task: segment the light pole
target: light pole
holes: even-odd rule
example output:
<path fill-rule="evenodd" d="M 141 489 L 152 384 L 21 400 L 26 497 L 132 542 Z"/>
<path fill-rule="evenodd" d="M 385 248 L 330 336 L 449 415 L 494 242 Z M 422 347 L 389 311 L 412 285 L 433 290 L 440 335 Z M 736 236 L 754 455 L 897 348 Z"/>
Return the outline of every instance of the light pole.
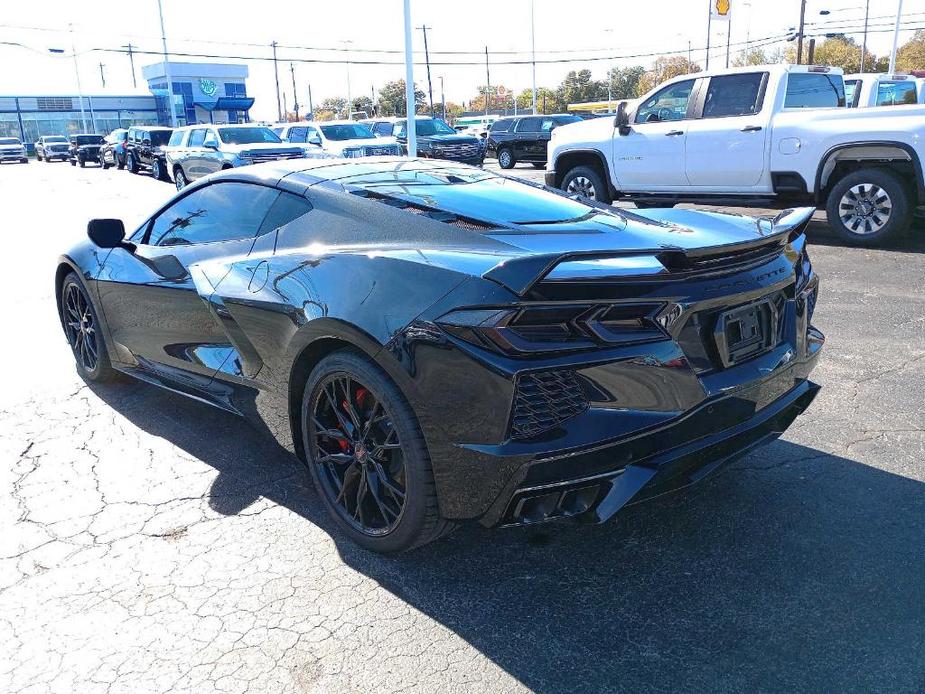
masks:
<path fill-rule="evenodd" d="M 896 18 L 894 27 L 892 48 L 890 56 L 888 74 L 894 74 L 895 70 L 896 57 L 900 27 L 900 23 L 902 10 L 903 0 L 898 0 Z"/>
<path fill-rule="evenodd" d="M 412 39 L 410 0 L 403 0 L 404 26 L 405 49 L 406 95 L 406 130 L 408 155 L 413 158 L 417 156 L 415 94 L 414 89 Z"/>
<path fill-rule="evenodd" d="M 167 82 L 167 96 L 171 120 L 171 125 L 174 129 L 178 126 L 174 100 L 172 80 L 165 32 L 161 0 L 157 0 L 161 33 L 164 62 L 165 77 Z"/>
<path fill-rule="evenodd" d="M 442 118 L 445 122 L 446 118 L 446 107 L 444 87 L 444 76 L 439 76 L 441 92 L 441 102 Z"/>
<path fill-rule="evenodd" d="M 72 51 L 72 55 L 74 66 L 77 85 L 81 117 L 81 127 L 84 132 L 87 132 L 87 127 L 84 103 L 84 98 L 81 84 L 79 68 L 74 40 L 73 24 L 69 24 L 69 30 L 71 37 Z M 57 54 L 64 54 L 64 49 L 49 49 L 49 52 Z"/>
<path fill-rule="evenodd" d="M 278 43 L 275 40 L 270 44 L 272 49 L 275 80 L 278 111 L 278 117 L 277 122 L 283 122 L 283 109 L 281 103 L 278 69 L 277 51 L 276 51 Z"/>
<path fill-rule="evenodd" d="M 531 0 L 530 16 L 531 32 L 531 55 L 532 77 L 532 114 L 536 116 L 537 110 L 536 74 L 535 49 L 535 24 L 534 20 L 535 12 L 535 0 Z"/>

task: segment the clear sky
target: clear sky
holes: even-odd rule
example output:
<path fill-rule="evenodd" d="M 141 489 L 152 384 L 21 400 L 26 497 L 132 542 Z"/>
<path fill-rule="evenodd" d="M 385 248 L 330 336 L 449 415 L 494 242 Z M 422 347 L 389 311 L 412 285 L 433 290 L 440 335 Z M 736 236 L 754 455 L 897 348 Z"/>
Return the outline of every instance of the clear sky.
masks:
<path fill-rule="evenodd" d="M 353 95 L 369 94 L 371 87 L 404 77 L 402 0 L 279 0 L 267 3 L 237 0 L 162 0 L 170 51 L 270 57 L 270 41 L 286 46 L 351 48 L 350 82 Z M 72 59 L 48 54 L 47 47 L 71 49 L 67 25 L 72 22 L 84 92 L 89 94 L 133 92 L 128 56 L 93 49 L 116 48 L 130 42 L 142 50 L 161 51 L 156 0 L 4 0 L 0 18 L 0 42 L 21 43 L 28 48 L 0 44 L 0 94 L 76 93 Z M 608 57 L 687 50 L 690 41 L 693 59 L 702 63 L 706 39 L 708 0 L 581 0 L 534 0 L 537 61 L 576 58 L 576 63 L 537 64 L 537 86 L 556 86 L 568 70 L 588 67 L 601 79 L 609 65 L 651 64 L 652 56 L 612 60 Z M 444 75 L 447 101 L 468 101 L 485 81 L 484 48 L 489 47 L 492 84 L 502 84 L 517 91 L 531 86 L 531 65 L 503 65 L 502 61 L 530 61 L 530 0 L 411 0 L 413 25 L 427 24 L 435 101 L 439 101 L 439 76 Z M 732 44 L 781 36 L 798 21 L 800 0 L 732 0 Z M 315 104 L 330 96 L 345 96 L 348 70 L 345 64 L 295 63 L 300 102 L 306 104 L 306 84 L 311 83 Z M 865 0 L 808 0 L 807 22 L 829 21 L 826 31 L 844 31 L 860 39 Z M 273 119 L 277 109 L 272 61 L 245 60 L 250 67 L 249 94 L 257 99 L 251 117 Z M 889 53 L 897 0 L 872 0 L 868 46 L 877 54 Z M 278 57 L 343 61 L 348 55 L 342 51 L 313 51 L 279 48 Z M 925 0 L 904 0 L 903 22 L 925 29 Z M 714 25 L 711 64 L 722 66 L 725 60 L 726 25 Z M 416 85 L 427 92 L 422 32 L 415 31 Z M 280 81 L 291 106 L 291 79 L 288 62 L 280 62 Z M 159 60 L 154 56 L 137 55 L 135 65 L 140 90 L 145 87 L 140 66 Z M 104 62 L 107 88 L 102 90 L 99 63 Z M 363 60 L 401 63 L 390 65 L 361 65 Z M 476 63 L 472 65 L 436 65 L 448 61 Z M 391 53 L 361 53 L 362 49 L 380 49 Z M 901 42 L 911 36 L 912 30 L 901 32 Z M 470 51 L 447 56 L 440 51 Z M 821 18 L 820 10 L 832 12 Z"/>

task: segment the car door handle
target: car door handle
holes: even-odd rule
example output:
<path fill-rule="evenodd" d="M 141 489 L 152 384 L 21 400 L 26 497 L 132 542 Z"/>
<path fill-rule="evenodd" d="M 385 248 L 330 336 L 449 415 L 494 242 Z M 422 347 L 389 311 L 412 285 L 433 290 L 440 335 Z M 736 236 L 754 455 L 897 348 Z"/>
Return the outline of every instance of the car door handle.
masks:
<path fill-rule="evenodd" d="M 685 131 L 675 130 L 674 131 L 670 131 L 666 133 L 666 136 L 676 136 L 683 135 Z"/>
<path fill-rule="evenodd" d="M 741 132 L 755 132 L 760 131 L 762 130 L 762 126 L 750 125 L 749 126 L 742 127 Z"/>

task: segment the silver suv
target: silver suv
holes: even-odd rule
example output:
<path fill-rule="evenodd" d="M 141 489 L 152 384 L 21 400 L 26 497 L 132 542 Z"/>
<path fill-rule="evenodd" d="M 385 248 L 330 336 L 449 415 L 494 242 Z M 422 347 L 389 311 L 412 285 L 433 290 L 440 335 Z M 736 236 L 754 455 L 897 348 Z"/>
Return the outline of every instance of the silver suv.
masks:
<path fill-rule="evenodd" d="M 211 173 L 225 169 L 276 160 L 305 158 L 306 154 L 303 148 L 283 143 L 270 128 L 257 125 L 244 124 L 240 125 L 206 125 L 188 126 L 174 131 L 165 151 L 167 168 L 178 189 L 185 187 L 188 183 Z"/>

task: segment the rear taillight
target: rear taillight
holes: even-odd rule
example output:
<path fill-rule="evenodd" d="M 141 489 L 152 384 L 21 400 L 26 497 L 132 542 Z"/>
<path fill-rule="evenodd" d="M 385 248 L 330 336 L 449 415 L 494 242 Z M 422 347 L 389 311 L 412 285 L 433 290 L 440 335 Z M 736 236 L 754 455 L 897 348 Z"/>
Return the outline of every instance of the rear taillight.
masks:
<path fill-rule="evenodd" d="M 665 339 L 667 335 L 656 320 L 664 304 L 635 304 L 607 304 L 537 305 L 487 309 L 472 309 L 453 311 L 436 321 L 446 332 L 470 343 L 514 356 L 546 352 L 562 352 L 598 348 L 604 346 Z"/>

